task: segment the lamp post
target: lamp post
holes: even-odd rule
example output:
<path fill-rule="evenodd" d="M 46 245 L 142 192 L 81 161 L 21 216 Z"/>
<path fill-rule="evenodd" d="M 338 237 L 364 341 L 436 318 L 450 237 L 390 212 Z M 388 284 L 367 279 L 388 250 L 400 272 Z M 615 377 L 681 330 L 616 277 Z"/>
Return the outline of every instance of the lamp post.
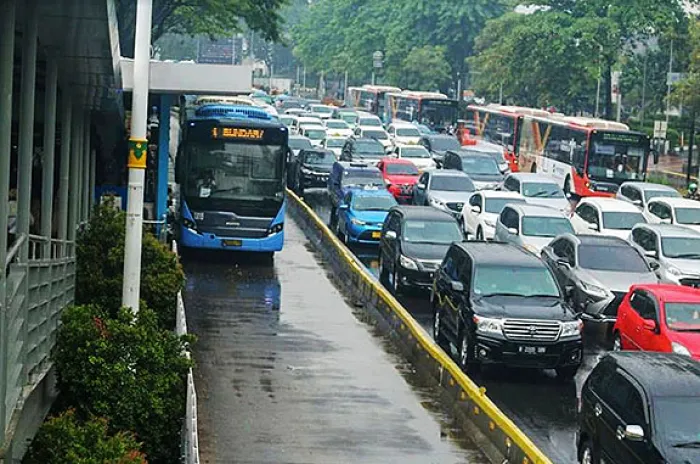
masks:
<path fill-rule="evenodd" d="M 373 86 L 376 81 L 376 75 L 383 66 L 383 60 L 384 56 L 383 52 L 379 51 L 375 51 L 372 56 L 373 60 L 372 83 Z"/>

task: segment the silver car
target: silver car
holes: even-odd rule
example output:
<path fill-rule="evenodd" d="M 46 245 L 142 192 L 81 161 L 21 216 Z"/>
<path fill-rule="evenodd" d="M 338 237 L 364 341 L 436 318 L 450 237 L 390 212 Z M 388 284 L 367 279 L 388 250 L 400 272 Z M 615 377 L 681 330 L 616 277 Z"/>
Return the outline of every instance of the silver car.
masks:
<path fill-rule="evenodd" d="M 639 247 L 647 257 L 662 282 L 696 287 L 700 287 L 700 232 L 682 226 L 666 224 L 638 224 L 632 230 L 630 241 Z"/>
<path fill-rule="evenodd" d="M 528 203 L 550 207 L 561 211 L 568 215 L 571 211 L 571 205 L 563 190 L 556 180 L 551 177 L 542 174 L 534 173 L 511 173 L 505 179 L 502 189 L 519 193 L 526 198 Z"/>
<path fill-rule="evenodd" d="M 496 224 L 494 240 L 512 243 L 538 256 L 541 251 L 554 237 L 566 233 L 574 233 L 573 227 L 568 217 L 561 212 L 552 208 L 524 203 L 509 203 L 503 209 Z"/>
<path fill-rule="evenodd" d="M 472 194 L 476 189 L 470 178 L 464 173 L 460 171 L 450 170 L 435 170 L 424 172 L 421 176 L 413 191 L 413 205 L 430 206 L 449 213 L 456 217 L 460 217 L 463 208 L 469 200 Z"/>
<path fill-rule="evenodd" d="M 617 191 L 616 198 L 632 203 L 640 209 L 645 210 L 649 201 L 654 198 L 661 197 L 681 197 L 680 193 L 672 187 L 661 184 L 633 181 L 629 181 L 623 183 Z"/>
<path fill-rule="evenodd" d="M 549 265 L 575 310 L 600 319 L 616 319 L 618 307 L 632 285 L 646 283 L 658 283 L 658 278 L 641 252 L 628 242 L 618 237 L 595 235 L 581 235 L 565 234 L 555 239 L 543 249 L 541 255 L 544 261 Z"/>

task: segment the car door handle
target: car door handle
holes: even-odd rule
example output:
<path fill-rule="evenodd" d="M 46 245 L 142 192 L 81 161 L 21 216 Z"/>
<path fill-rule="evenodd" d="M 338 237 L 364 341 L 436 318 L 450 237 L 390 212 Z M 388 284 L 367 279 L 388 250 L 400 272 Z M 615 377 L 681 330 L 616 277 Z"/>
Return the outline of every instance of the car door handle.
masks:
<path fill-rule="evenodd" d="M 594 408 L 594 413 L 596 417 L 600 417 L 602 414 L 602 407 L 600 404 L 596 404 Z"/>
<path fill-rule="evenodd" d="M 616 438 L 619 440 L 617 441 L 622 441 L 625 437 L 625 430 L 622 426 L 618 426 L 616 430 Z"/>

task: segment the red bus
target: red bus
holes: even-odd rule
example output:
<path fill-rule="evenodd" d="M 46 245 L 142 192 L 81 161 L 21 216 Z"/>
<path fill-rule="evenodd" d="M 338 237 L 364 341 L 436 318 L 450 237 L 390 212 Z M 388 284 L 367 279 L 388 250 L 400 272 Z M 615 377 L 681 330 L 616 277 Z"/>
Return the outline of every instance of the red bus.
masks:
<path fill-rule="evenodd" d="M 399 93 L 391 92 L 386 94 L 385 114 L 383 120 L 387 124 L 397 120 L 411 122 L 417 122 L 424 125 L 437 132 L 445 131 L 450 127 L 456 128 L 458 117 L 458 101 L 450 98 L 440 92 L 427 92 L 407 90 Z"/>
<path fill-rule="evenodd" d="M 567 195 L 586 196 L 614 196 L 622 182 L 634 180 L 645 180 L 649 154 L 653 152 L 655 165 L 658 161 L 658 154 L 650 150 L 650 142 L 647 134 L 631 131 L 626 124 L 593 118 L 553 115 L 546 118 L 524 115 L 516 149 L 521 172 L 541 172 L 558 179 Z"/>
<path fill-rule="evenodd" d="M 548 111 L 531 108 L 514 106 L 508 106 L 492 104 L 484 106 L 474 105 L 469 105 L 466 110 L 465 127 L 469 132 L 471 137 L 500 145 L 504 148 L 504 156 L 507 161 L 512 172 L 520 171 L 518 164 L 518 140 L 524 115 L 546 117 L 550 115 Z"/>
<path fill-rule="evenodd" d="M 356 109 L 369 112 L 383 118 L 385 110 L 384 106 L 385 102 L 385 94 L 388 92 L 401 92 L 401 89 L 397 87 L 374 85 L 364 85 L 361 87 L 349 87 L 347 93 L 347 99 L 346 104 Z"/>

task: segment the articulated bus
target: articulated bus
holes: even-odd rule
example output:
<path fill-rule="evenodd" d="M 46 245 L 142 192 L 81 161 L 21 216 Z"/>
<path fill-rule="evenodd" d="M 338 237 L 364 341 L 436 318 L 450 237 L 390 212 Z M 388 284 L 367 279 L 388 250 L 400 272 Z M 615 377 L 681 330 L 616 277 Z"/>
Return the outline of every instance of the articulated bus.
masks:
<path fill-rule="evenodd" d="M 369 112 L 383 118 L 385 111 L 384 105 L 385 103 L 385 94 L 388 92 L 401 92 L 401 89 L 397 87 L 374 85 L 364 85 L 361 87 L 349 87 L 346 104 L 356 109 Z"/>
<path fill-rule="evenodd" d="M 289 154 L 287 128 L 258 107 L 208 103 L 196 108 L 183 124 L 183 130 L 176 161 L 176 182 L 180 188 L 177 217 L 178 224 L 177 233 L 181 247 L 262 252 L 272 254 L 283 249 L 284 233 L 286 166 Z"/>
<path fill-rule="evenodd" d="M 443 132 L 449 127 L 456 127 L 458 116 L 458 100 L 449 99 L 445 94 L 433 92 L 404 91 L 399 93 L 398 92 L 386 93 L 386 97 L 384 122 L 388 124 L 395 120 L 401 120 L 409 122 L 419 122 L 438 132 Z"/>
<path fill-rule="evenodd" d="M 512 172 L 519 172 L 517 150 L 524 115 L 544 117 L 550 117 L 549 111 L 532 108 L 492 104 L 486 106 L 472 105 L 468 106 L 465 113 L 465 127 L 469 132 L 470 136 L 477 139 L 500 145 L 504 148 L 504 156 L 507 161 Z"/>
<path fill-rule="evenodd" d="M 517 152 L 520 170 L 526 172 L 541 172 L 558 179 L 567 195 L 586 196 L 615 196 L 620 184 L 626 181 L 645 179 L 648 163 L 648 157 L 651 152 L 648 136 L 642 133 L 630 131 L 628 125 L 600 119 L 580 117 L 553 116 L 546 118 L 535 116 L 524 116 Z M 653 151 L 655 164 L 658 160 L 658 154 Z"/>

